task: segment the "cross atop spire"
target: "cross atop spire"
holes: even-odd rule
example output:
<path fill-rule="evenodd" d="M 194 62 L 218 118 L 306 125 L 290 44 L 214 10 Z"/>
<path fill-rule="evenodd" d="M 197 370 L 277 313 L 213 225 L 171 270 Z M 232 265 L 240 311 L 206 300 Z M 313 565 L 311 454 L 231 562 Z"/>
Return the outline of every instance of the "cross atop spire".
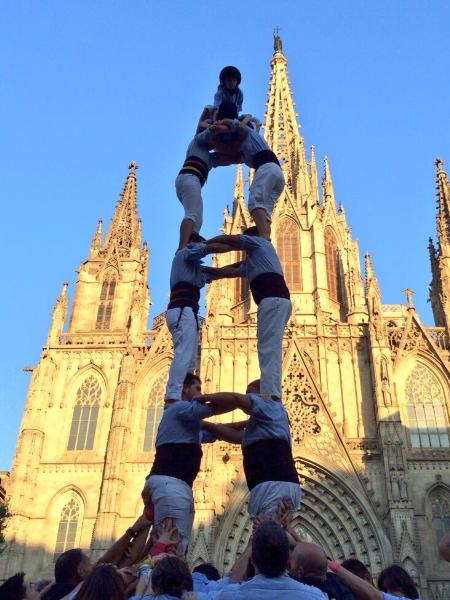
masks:
<path fill-rule="evenodd" d="M 136 170 L 138 166 L 133 160 L 128 167 L 129 171 L 125 183 L 114 212 L 110 226 L 106 235 L 104 246 L 104 250 L 108 251 L 115 244 L 120 257 L 126 258 L 130 258 L 133 250 L 140 248 L 141 238 L 137 212 Z"/>
<path fill-rule="evenodd" d="M 269 86 L 266 119 L 264 130 L 264 136 L 269 145 L 280 160 L 289 190 L 294 197 L 302 197 L 309 192 L 309 178 L 302 139 L 300 135 L 286 68 L 287 61 L 282 51 L 282 42 L 277 28 L 274 32 L 274 52 L 271 62 L 271 77 Z"/>

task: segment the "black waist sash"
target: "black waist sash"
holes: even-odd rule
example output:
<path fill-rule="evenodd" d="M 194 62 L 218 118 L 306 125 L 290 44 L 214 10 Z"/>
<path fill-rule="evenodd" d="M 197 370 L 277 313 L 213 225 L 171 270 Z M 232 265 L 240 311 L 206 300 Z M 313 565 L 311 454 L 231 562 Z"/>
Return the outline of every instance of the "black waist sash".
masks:
<path fill-rule="evenodd" d="M 149 476 L 156 475 L 161 475 L 173 477 L 185 481 L 191 488 L 198 473 L 202 456 L 201 444 L 190 444 L 186 443 L 182 444 L 168 443 L 157 447 L 154 461 Z"/>
<path fill-rule="evenodd" d="M 194 313 L 197 314 L 199 310 L 200 288 L 189 283 L 185 282 L 179 282 L 171 288 L 170 300 L 168 305 L 168 309 L 175 308 L 191 307 Z"/>
<path fill-rule="evenodd" d="M 263 150 L 258 152 L 253 156 L 252 160 L 255 171 L 264 164 L 269 163 L 274 163 L 280 166 L 280 164 L 277 157 L 273 151 L 266 149 L 268 150 Z"/>
<path fill-rule="evenodd" d="M 208 168 L 206 164 L 202 159 L 196 156 L 192 155 L 187 157 L 179 173 L 180 174 L 188 174 L 196 176 L 199 180 L 202 187 L 207 180 L 208 174 Z"/>
<path fill-rule="evenodd" d="M 290 293 L 283 276 L 277 273 L 269 272 L 271 273 L 263 273 L 254 278 L 250 283 L 250 287 L 254 300 L 257 305 L 265 298 L 270 297 L 278 297 L 290 299 Z"/>
<path fill-rule="evenodd" d="M 261 440 L 247 446 L 243 447 L 243 467 L 249 491 L 259 484 L 268 481 L 283 481 L 295 483 L 299 483 L 298 473 L 297 473 L 293 459 L 291 446 L 288 441 L 281 439 L 270 439 L 266 440 Z"/>

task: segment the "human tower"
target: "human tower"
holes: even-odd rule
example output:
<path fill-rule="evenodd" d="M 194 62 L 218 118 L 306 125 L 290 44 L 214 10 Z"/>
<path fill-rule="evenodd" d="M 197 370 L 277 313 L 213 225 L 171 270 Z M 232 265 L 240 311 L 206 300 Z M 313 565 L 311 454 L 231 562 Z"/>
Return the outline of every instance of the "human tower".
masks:
<path fill-rule="evenodd" d="M 220 73 L 220 82 L 212 105 L 204 108 L 195 136 L 188 146 L 185 160 L 175 182 L 177 195 L 184 209 L 178 248 L 173 259 L 170 276 L 170 299 L 166 314 L 166 322 L 172 337 L 174 352 L 165 393 L 164 412 L 157 431 L 155 458 L 143 490 L 144 515 L 153 522 L 156 531 L 171 519 L 177 530 L 178 550 L 186 553 L 194 518 L 193 484 L 199 470 L 202 454 L 201 444 L 222 440 L 242 445 L 244 475 L 250 492 L 248 510 L 252 520 L 261 514 L 274 515 L 280 507 L 293 513 L 299 506 L 301 495 L 298 475 L 293 461 L 288 417 L 282 403 L 281 374 L 283 332 L 291 313 L 290 295 L 276 251 L 270 240 L 271 217 L 274 206 L 284 188 L 284 177 L 277 157 L 259 133 L 260 122 L 250 115 L 241 114 L 243 100 L 240 71 L 235 67 L 227 66 Z M 200 290 L 207 282 L 226 277 L 246 277 L 257 307 L 257 348 L 260 372 L 260 379 L 249 384 L 245 394 L 226 392 L 202 395 L 200 378 L 194 374 L 197 362 L 199 324 L 198 317 Z M 255 224 L 240 235 L 222 235 L 206 240 L 200 235 L 203 211 L 202 190 L 211 168 L 243 163 L 255 171 L 249 191 L 248 209 Z M 203 266 L 202 260 L 207 254 L 237 251 L 245 251 L 245 260 L 220 268 Z M 245 421 L 221 424 L 204 421 L 209 417 L 226 413 L 240 408 L 249 417 Z"/>

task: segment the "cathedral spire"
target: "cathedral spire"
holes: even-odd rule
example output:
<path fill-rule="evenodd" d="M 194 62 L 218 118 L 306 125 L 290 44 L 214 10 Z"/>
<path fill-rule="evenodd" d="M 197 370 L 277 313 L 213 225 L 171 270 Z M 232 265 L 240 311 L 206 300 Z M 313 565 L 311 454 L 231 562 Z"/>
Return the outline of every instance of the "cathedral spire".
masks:
<path fill-rule="evenodd" d="M 437 170 L 436 176 L 437 180 L 437 209 L 436 218 L 437 240 L 437 249 L 430 238 L 429 250 L 432 274 L 432 278 L 429 291 L 429 295 L 431 303 L 436 326 L 446 327 L 450 328 L 450 185 L 446 173 L 443 168 L 443 162 L 440 158 L 436 158 L 435 163 Z"/>
<path fill-rule="evenodd" d="M 107 251 L 116 245 L 120 257 L 126 258 L 130 258 L 133 251 L 139 250 L 141 242 L 140 228 L 137 215 L 136 170 L 138 166 L 133 160 L 129 165 L 129 172 L 127 177 L 113 216 L 110 226 L 105 238 L 104 249 Z"/>
<path fill-rule="evenodd" d="M 446 173 L 443 168 L 443 162 L 439 157 L 434 161 L 437 168 L 436 179 L 437 177 L 437 213 L 436 217 L 438 241 L 440 249 L 450 243 L 450 185 Z"/>
<path fill-rule="evenodd" d="M 313 200 L 317 203 L 319 202 L 318 174 L 317 169 L 315 154 L 315 149 L 313 145 L 311 145 L 310 154 L 310 180 L 311 192 Z"/>
<path fill-rule="evenodd" d="M 269 86 L 266 119 L 264 130 L 264 136 L 269 145 L 280 160 L 286 180 L 287 187 L 293 196 L 300 199 L 309 192 L 309 178 L 307 174 L 307 167 L 304 153 L 303 140 L 300 135 L 286 68 L 287 61 L 282 51 L 282 42 L 277 29 L 274 33 L 274 51 L 271 63 L 271 77 Z"/>
<path fill-rule="evenodd" d="M 100 219 L 97 224 L 97 226 L 91 242 L 90 251 L 90 253 L 91 257 L 96 256 L 100 250 L 101 249 L 102 229 L 102 225 L 103 221 Z"/>
<path fill-rule="evenodd" d="M 322 180 L 322 204 L 324 211 L 331 210 L 336 213 L 336 208 L 333 185 L 329 165 L 328 158 L 326 155 L 324 158 L 324 172 Z"/>
<path fill-rule="evenodd" d="M 242 170 L 242 166 L 239 164 L 236 169 L 236 173 L 234 189 L 233 202 L 233 209 L 232 214 L 234 215 L 236 211 L 238 204 L 244 202 L 244 186 Z"/>

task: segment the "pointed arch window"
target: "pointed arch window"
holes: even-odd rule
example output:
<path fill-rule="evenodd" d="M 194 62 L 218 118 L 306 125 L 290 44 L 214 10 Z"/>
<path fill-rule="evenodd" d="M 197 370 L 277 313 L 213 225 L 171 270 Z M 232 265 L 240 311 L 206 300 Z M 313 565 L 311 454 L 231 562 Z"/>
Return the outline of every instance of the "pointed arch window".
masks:
<path fill-rule="evenodd" d="M 343 298 L 341 280 L 341 273 L 339 255 L 337 243 L 335 235 L 331 228 L 327 227 L 324 235 L 325 243 L 326 265 L 328 289 L 330 299 L 343 304 Z"/>
<path fill-rule="evenodd" d="M 443 487 L 436 487 L 430 494 L 429 501 L 433 528 L 436 538 L 437 544 L 450 530 L 450 495 Z"/>
<path fill-rule="evenodd" d="M 417 364 L 408 377 L 405 388 L 407 417 L 412 448 L 449 448 L 448 423 L 445 402 L 443 391 L 436 377 L 428 368 L 421 364 Z"/>
<path fill-rule="evenodd" d="M 153 384 L 149 397 L 149 404 L 146 413 L 146 421 L 144 437 L 143 451 L 148 452 L 153 451 L 158 427 L 162 415 L 164 403 L 164 395 L 167 378 L 167 372 L 159 376 Z"/>
<path fill-rule="evenodd" d="M 106 330 L 110 328 L 111 318 L 117 280 L 116 272 L 110 271 L 106 273 L 102 283 L 95 328 L 98 330 Z"/>
<path fill-rule="evenodd" d="M 277 251 L 283 270 L 286 282 L 288 287 L 291 292 L 301 292 L 300 267 L 299 230 L 298 225 L 290 218 L 287 217 L 280 220 L 277 227 L 276 234 L 276 243 Z"/>
<path fill-rule="evenodd" d="M 101 396 L 101 388 L 97 379 L 93 376 L 89 376 L 81 385 L 76 394 L 76 403 L 73 410 L 72 422 L 69 437 L 67 450 L 91 450 L 93 446 L 98 415 L 99 407 L 99 403 Z"/>
<path fill-rule="evenodd" d="M 249 297 L 249 286 L 248 281 L 246 277 L 235 277 L 234 280 L 234 291 L 235 305 L 245 300 Z M 245 259 L 244 251 L 236 251 L 235 262 L 239 262 Z"/>
<path fill-rule="evenodd" d="M 61 512 L 58 528 L 54 556 L 55 561 L 60 554 L 76 546 L 77 532 L 80 519 L 80 507 L 78 502 L 72 497 L 64 506 Z"/>

